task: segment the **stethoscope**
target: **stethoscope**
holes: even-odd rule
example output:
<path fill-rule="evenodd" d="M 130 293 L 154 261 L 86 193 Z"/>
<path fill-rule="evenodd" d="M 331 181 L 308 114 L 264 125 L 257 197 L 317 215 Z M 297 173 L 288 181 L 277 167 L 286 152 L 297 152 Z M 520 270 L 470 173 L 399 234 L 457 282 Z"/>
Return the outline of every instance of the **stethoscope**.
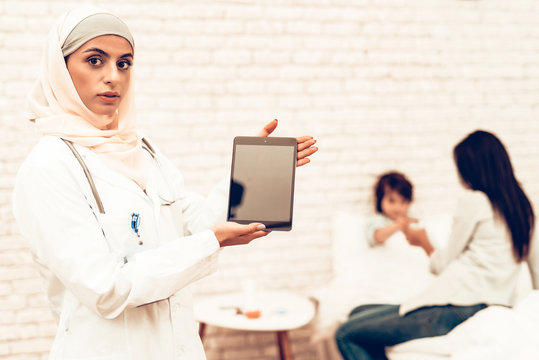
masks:
<path fill-rule="evenodd" d="M 70 149 L 81 166 L 87 179 L 89 184 L 98 209 L 101 214 L 105 214 L 105 210 L 89 169 L 71 141 L 62 138 L 62 139 Z M 143 144 L 142 148 L 148 152 L 152 158 L 156 163 L 161 173 L 162 173 L 161 163 L 157 157 L 157 155 L 155 151 L 148 141 L 144 137 L 141 140 Z M 169 206 L 176 202 L 176 199 L 170 200 L 165 198 L 160 194 L 158 194 L 162 206 Z M 166 176 L 162 176 L 166 184 L 168 189 L 172 192 L 172 187 Z"/>
<path fill-rule="evenodd" d="M 70 149 L 81 166 L 89 184 L 98 209 L 100 214 L 105 214 L 105 210 L 99 194 L 96 187 L 91 174 L 86 164 L 71 141 L 62 138 L 62 139 Z M 131 213 L 131 227 L 138 240 L 139 245 L 143 245 L 143 241 L 140 236 L 139 232 L 140 224 L 140 213 Z M 161 174 L 163 175 L 161 163 L 157 157 L 157 153 L 146 139 L 142 138 L 141 140 L 143 144 L 142 148 L 148 152 L 157 165 Z M 162 206 L 169 206 L 175 203 L 177 199 L 169 200 L 158 194 Z M 165 182 L 167 187 L 172 194 L 173 191 L 171 185 L 166 176 L 162 176 Z M 111 251 L 111 247 L 105 235 L 105 237 L 109 251 Z M 127 258 L 124 256 L 124 264 L 127 263 Z"/>

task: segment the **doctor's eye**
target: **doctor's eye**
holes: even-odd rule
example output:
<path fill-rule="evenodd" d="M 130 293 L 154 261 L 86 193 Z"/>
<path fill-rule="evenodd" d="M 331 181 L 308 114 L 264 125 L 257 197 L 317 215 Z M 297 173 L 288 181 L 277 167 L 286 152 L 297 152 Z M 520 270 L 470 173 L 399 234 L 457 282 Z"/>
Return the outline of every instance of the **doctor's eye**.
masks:
<path fill-rule="evenodd" d="M 101 65 L 103 62 L 101 58 L 95 56 L 87 59 L 87 61 L 90 65 L 95 66 Z"/>
<path fill-rule="evenodd" d="M 128 60 L 122 60 L 118 61 L 117 65 L 120 70 L 127 70 L 131 67 L 132 63 Z"/>

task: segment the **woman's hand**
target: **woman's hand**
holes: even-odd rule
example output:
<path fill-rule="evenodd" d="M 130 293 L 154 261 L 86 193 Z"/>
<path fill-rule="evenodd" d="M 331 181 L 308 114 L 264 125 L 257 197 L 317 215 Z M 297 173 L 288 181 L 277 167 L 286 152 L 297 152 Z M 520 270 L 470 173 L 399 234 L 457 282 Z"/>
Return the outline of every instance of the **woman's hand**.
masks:
<path fill-rule="evenodd" d="M 410 245 L 414 246 L 418 246 L 422 248 L 426 252 L 429 257 L 434 250 L 434 248 L 427 236 L 426 230 L 422 228 L 416 228 L 408 227 L 404 232 L 406 238 Z"/>
<path fill-rule="evenodd" d="M 268 235 L 271 231 L 264 231 L 265 227 L 262 223 L 252 223 L 247 225 L 243 225 L 232 222 L 226 222 L 214 226 L 211 228 L 220 244 L 221 247 L 249 244 L 254 239 Z"/>
<path fill-rule="evenodd" d="M 297 146 L 297 166 L 301 166 L 306 164 L 310 162 L 309 156 L 315 153 L 319 149 L 313 146 L 316 142 L 312 136 L 302 136 L 296 138 L 298 143 Z M 258 136 L 262 137 L 266 137 L 270 135 L 276 128 L 278 124 L 278 120 L 276 119 L 269 123 L 259 132 Z"/>

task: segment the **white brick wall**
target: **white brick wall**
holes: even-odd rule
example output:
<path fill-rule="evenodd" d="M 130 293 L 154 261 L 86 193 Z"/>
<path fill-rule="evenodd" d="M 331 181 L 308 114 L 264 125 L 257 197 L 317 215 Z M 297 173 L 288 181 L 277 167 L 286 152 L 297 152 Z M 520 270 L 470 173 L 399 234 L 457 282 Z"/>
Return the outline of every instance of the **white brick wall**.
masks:
<path fill-rule="evenodd" d="M 534 0 L 407 0 L 322 0 L 152 1 L 93 1 L 118 13 L 130 24 L 136 39 L 136 71 L 138 94 L 138 123 L 184 172 L 187 185 L 205 194 L 228 170 L 232 136 L 254 134 L 273 117 L 281 120 L 276 136 L 315 135 L 321 149 L 310 166 L 298 170 L 294 230 L 289 233 L 276 233 L 247 247 L 224 250 L 219 272 L 196 285 L 199 295 L 237 290 L 243 278 L 255 277 L 265 289 L 290 289 L 306 293 L 331 278 L 331 215 L 335 210 L 353 206 L 371 210 L 371 186 L 376 174 L 391 168 L 406 172 L 416 186 L 415 213 L 423 217 L 444 213 L 453 206 L 454 196 L 459 186 L 451 160 L 452 146 L 468 132 L 480 127 L 498 133 L 509 149 L 518 176 L 534 203 L 539 203 L 539 30 L 539 4 Z M 37 73 L 43 39 L 54 19 L 64 10 L 80 1 L 28 1 L 0 0 L 0 152 L 0 359 L 45 359 L 56 329 L 28 250 L 12 219 L 10 202 L 14 174 L 37 137 L 23 115 L 25 96 Z M 272 334 L 249 334 L 209 327 L 206 344 L 209 360 L 275 359 L 277 355 Z M 291 333 L 296 360 L 317 359 L 307 327 Z"/>

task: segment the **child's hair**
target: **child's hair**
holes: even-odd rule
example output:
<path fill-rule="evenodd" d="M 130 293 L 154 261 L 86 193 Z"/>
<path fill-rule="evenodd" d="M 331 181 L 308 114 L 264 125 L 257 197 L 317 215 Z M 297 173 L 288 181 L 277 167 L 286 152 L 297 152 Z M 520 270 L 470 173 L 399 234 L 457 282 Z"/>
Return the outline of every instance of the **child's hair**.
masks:
<path fill-rule="evenodd" d="M 529 246 L 533 233 L 535 218 L 532 206 L 514 175 L 513 168 L 508 154 L 502 142 L 494 135 L 488 132 L 479 130 L 470 134 L 458 144 L 453 149 L 454 160 L 461 178 L 470 189 L 481 191 L 487 195 L 495 212 L 502 216 L 511 234 L 514 254 L 519 261 L 523 260 L 528 256 Z"/>
<path fill-rule="evenodd" d="M 388 188 L 389 189 L 396 191 L 401 195 L 407 200 L 411 202 L 413 198 L 413 186 L 404 174 L 395 171 L 391 171 L 380 175 L 378 178 L 374 188 L 376 202 L 375 203 L 375 209 L 377 213 L 382 213 L 381 203 L 384 196 Z"/>

